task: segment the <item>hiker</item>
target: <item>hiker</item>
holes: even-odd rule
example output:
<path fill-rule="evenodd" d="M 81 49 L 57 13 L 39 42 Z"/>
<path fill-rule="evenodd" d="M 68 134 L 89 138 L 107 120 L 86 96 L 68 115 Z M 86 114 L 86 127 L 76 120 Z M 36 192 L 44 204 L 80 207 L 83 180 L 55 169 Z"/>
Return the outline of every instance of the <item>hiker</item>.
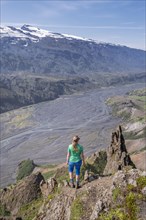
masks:
<path fill-rule="evenodd" d="M 80 173 L 80 169 L 83 161 L 83 165 L 85 166 L 85 160 L 83 151 L 83 147 L 78 143 L 80 139 L 77 135 L 75 136 L 74 136 L 72 140 L 72 144 L 69 145 L 68 150 L 66 163 L 68 166 L 70 182 L 70 186 L 73 188 L 75 188 L 75 186 L 76 186 L 77 189 L 80 188 L 79 181 Z M 74 166 L 76 170 L 76 185 L 75 184 L 74 186 L 74 181 L 73 176 Z"/>

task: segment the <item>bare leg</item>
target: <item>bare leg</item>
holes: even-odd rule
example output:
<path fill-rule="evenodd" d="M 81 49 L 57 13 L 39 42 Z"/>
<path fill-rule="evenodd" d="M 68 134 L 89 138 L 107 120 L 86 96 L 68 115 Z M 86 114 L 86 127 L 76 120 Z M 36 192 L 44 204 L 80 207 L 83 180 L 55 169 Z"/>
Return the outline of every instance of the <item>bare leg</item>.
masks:
<path fill-rule="evenodd" d="M 75 187 L 73 177 L 73 172 L 69 172 L 70 181 L 70 185 L 73 189 Z"/>
<path fill-rule="evenodd" d="M 77 175 L 76 176 L 76 182 L 79 182 L 79 177 L 81 176 Z"/>
<path fill-rule="evenodd" d="M 73 172 L 69 172 L 69 175 L 70 179 L 73 179 Z"/>

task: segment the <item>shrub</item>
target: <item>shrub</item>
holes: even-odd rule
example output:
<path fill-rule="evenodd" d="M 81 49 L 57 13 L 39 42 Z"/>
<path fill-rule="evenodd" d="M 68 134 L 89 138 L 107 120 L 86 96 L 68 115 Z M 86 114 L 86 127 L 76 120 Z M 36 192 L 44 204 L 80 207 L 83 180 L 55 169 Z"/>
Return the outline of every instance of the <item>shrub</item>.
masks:
<path fill-rule="evenodd" d="M 40 199 L 34 200 L 31 202 L 27 204 L 22 206 L 19 211 L 17 215 L 21 216 L 23 220 L 24 219 L 27 220 L 32 220 L 37 214 L 39 210 L 39 209 L 43 203 L 43 199 L 42 198 L 38 198 Z"/>
<path fill-rule="evenodd" d="M 110 212 L 103 214 L 100 215 L 99 220 L 111 220 L 115 219 L 116 220 L 128 220 L 127 216 L 126 215 L 122 210 L 118 208 L 119 209 L 114 209 L 110 210 Z"/>
<path fill-rule="evenodd" d="M 54 176 L 55 172 L 53 171 L 48 171 L 50 172 L 42 173 L 42 174 L 45 180 L 49 179 L 50 177 Z"/>
<path fill-rule="evenodd" d="M 100 151 L 99 154 L 93 164 L 92 156 L 91 158 L 89 157 L 86 162 L 86 166 L 84 167 L 83 165 L 81 168 L 81 172 L 80 179 L 83 180 L 86 169 L 87 170 L 92 173 L 102 175 L 104 171 L 105 167 L 107 163 L 107 155 L 106 151 Z"/>
<path fill-rule="evenodd" d="M 132 192 L 131 192 L 126 196 L 125 201 L 125 206 L 126 212 L 128 215 L 128 219 L 131 220 L 137 220 L 137 216 L 138 208 L 136 204 L 136 194 Z"/>
<path fill-rule="evenodd" d="M 8 211 L 5 205 L 0 204 L 0 216 L 10 216 L 11 215 L 10 211 Z"/>
<path fill-rule="evenodd" d="M 146 177 L 144 176 L 139 176 L 141 177 L 137 178 L 136 182 L 137 182 L 138 189 L 140 190 L 144 188 L 145 186 L 146 188 Z"/>
<path fill-rule="evenodd" d="M 16 181 L 20 180 L 25 177 L 31 174 L 34 168 L 35 168 L 35 164 L 34 164 L 33 160 L 28 159 L 23 161 L 19 164 L 18 168 L 17 177 L 16 179 L 18 180 Z"/>
<path fill-rule="evenodd" d="M 117 187 L 117 189 L 116 187 L 113 191 L 113 192 L 112 196 L 113 194 L 113 199 L 115 202 L 121 193 L 121 189 Z"/>

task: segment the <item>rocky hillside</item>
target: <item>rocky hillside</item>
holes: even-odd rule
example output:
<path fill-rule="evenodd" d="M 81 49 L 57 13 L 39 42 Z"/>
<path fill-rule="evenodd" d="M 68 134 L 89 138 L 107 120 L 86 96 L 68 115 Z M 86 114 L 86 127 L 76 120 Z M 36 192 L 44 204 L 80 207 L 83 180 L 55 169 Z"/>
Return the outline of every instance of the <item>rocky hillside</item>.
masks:
<path fill-rule="evenodd" d="M 20 28 L 12 27 L 1 27 L 1 49 L 2 55 L 0 59 L 1 72 L 6 74 L 11 73 L 41 74 L 50 75 L 85 75 L 92 76 L 92 74 L 103 73 L 122 73 L 129 72 L 127 73 L 143 72 L 145 64 L 145 51 L 129 48 L 125 46 L 115 45 L 107 43 L 99 43 L 92 40 L 63 34 L 55 33 L 51 33 L 51 32 L 27 25 L 25 25 Z"/>
<path fill-rule="evenodd" d="M 69 94 L 79 91 L 87 89 L 90 89 L 95 87 L 93 83 L 88 80 L 88 78 L 84 78 L 78 77 L 71 79 L 59 79 L 48 77 L 37 77 L 29 76 L 25 77 L 13 75 L 14 76 L 9 76 L 1 75 L 0 86 L 0 100 L 1 98 L 0 113 L 1 113 L 14 109 L 24 106 L 35 104 L 40 102 L 53 100 L 57 98 L 62 95 Z"/>
<path fill-rule="evenodd" d="M 146 102 L 146 89 L 141 89 L 143 90 L 135 90 L 131 92 L 125 96 L 118 96 L 110 98 L 107 102 L 111 107 L 112 105 L 113 113 L 115 116 L 122 117 L 123 121 L 124 131 L 124 135 L 126 139 L 127 148 L 131 155 L 132 160 L 136 163 L 138 168 L 145 170 L 146 170 L 146 164 L 142 161 L 145 161 L 146 153 L 146 145 L 145 141 L 146 133 L 146 122 L 145 118 Z"/>
<path fill-rule="evenodd" d="M 53 100 L 57 98 L 62 95 L 76 93 L 74 92 L 84 91 L 90 89 L 98 88 L 104 86 L 112 86 L 135 82 L 143 82 L 146 73 L 139 73 L 137 74 L 130 74 L 124 75 L 126 74 L 114 75 L 115 74 L 109 75 L 98 75 L 98 81 L 95 77 L 94 79 L 86 77 L 77 77 L 79 76 L 71 77 L 67 77 L 63 78 L 53 77 L 40 76 L 28 75 L 21 76 L 16 74 L 14 75 L 1 75 L 0 80 L 0 98 L 1 102 L 0 109 L 0 113 L 1 113 L 21 107 L 34 104 L 41 102 Z"/>
<path fill-rule="evenodd" d="M 35 171 L 29 176 L 20 181 L 16 184 L 3 189 L 0 191 L 1 205 L 0 209 L 1 219 L 6 220 L 6 219 L 33 220 L 71 220 L 105 220 L 109 219 L 124 220 L 144 220 L 146 217 L 146 173 L 134 168 L 135 166 L 132 162 L 129 154 L 128 154 L 121 128 L 120 126 L 112 135 L 111 144 L 107 151 L 97 152 L 86 159 L 86 167 L 83 167 L 81 173 L 81 188 L 77 189 L 70 188 L 68 182 L 68 174 L 67 167 L 63 165 L 59 167 L 52 167 L 51 169 L 46 167 L 41 170 L 42 174 Z"/>

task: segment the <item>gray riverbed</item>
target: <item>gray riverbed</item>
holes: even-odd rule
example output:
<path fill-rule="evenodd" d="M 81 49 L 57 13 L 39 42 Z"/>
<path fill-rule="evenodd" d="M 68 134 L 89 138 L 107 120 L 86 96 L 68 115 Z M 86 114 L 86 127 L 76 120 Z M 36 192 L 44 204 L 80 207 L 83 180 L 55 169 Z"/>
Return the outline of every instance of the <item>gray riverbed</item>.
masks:
<path fill-rule="evenodd" d="M 71 141 L 72 136 L 76 134 L 80 136 L 80 142 L 84 147 L 86 156 L 100 149 L 105 148 L 110 145 L 111 132 L 117 127 L 121 119 L 115 118 L 111 115 L 111 109 L 104 103 L 109 97 L 117 95 L 123 95 L 132 90 L 146 87 L 144 83 L 136 83 L 138 84 L 123 85 L 115 87 L 102 88 L 68 96 L 63 96 L 53 101 L 41 103 L 31 106 L 19 109 L 2 114 L 1 115 L 1 162 L 0 166 L 1 170 L 1 186 L 4 186 L 15 181 L 15 172 L 19 162 L 29 158 L 34 160 L 38 164 L 43 164 L 47 163 L 54 164 L 65 162 L 67 148 Z"/>

